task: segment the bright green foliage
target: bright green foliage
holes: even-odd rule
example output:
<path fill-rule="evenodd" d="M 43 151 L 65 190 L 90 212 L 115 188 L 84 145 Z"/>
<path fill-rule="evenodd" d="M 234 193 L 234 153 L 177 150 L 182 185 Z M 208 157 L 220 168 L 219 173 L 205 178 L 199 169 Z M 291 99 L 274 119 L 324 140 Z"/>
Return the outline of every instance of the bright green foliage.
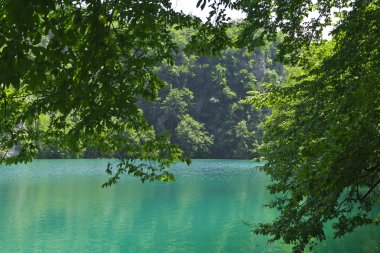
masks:
<path fill-rule="evenodd" d="M 200 20 L 174 11 L 169 0 L 151 1 L 102 1 L 98 0 L 78 1 L 36 1 L 14 0 L 1 2 L 0 13 L 0 127 L 0 162 L 10 163 L 30 161 L 39 150 L 39 143 L 53 143 L 61 149 L 80 154 L 86 147 L 97 146 L 109 151 L 120 150 L 123 154 L 123 162 L 119 167 L 119 172 L 125 171 L 140 176 L 144 179 L 169 178 L 162 170 L 177 159 L 182 159 L 181 152 L 175 145 L 168 144 L 168 138 L 154 135 L 147 141 L 140 137 L 153 130 L 147 123 L 136 103 L 139 99 L 152 100 L 156 98 L 158 89 L 164 86 L 164 82 L 154 73 L 154 67 L 163 62 L 171 63 L 178 47 L 170 32 L 173 28 L 191 27 L 196 28 L 202 26 Z M 153 166 L 130 167 L 130 161 L 137 158 L 156 162 L 162 166 L 155 170 Z M 41 114 L 49 117 L 48 127 L 39 127 Z M 124 134 L 131 131 L 137 136 L 138 142 L 130 136 Z M 16 147 L 19 150 L 12 155 L 8 152 Z"/>
<path fill-rule="evenodd" d="M 322 33 L 324 28 L 332 24 L 333 20 L 333 13 L 338 12 L 341 16 L 344 12 L 344 8 L 351 8 L 355 2 L 361 2 L 365 5 L 373 1 L 363 0 L 352 1 L 348 0 L 314 0 L 316 1 L 295 0 L 287 1 L 281 0 L 199 0 L 198 3 L 200 7 L 210 6 L 211 10 L 208 22 L 215 22 L 220 29 L 227 20 L 225 9 L 228 8 L 238 10 L 244 13 L 246 16 L 239 25 L 240 30 L 239 35 L 230 40 L 226 37 L 223 41 L 228 44 L 233 44 L 243 48 L 247 48 L 253 50 L 259 46 L 263 46 L 269 41 L 274 41 L 279 35 L 278 31 L 281 31 L 282 42 L 279 46 L 279 53 L 278 58 L 287 62 L 296 63 L 304 46 L 308 46 L 312 42 L 320 42 L 322 39 Z M 318 15 L 308 18 L 311 11 Z"/>
<path fill-rule="evenodd" d="M 162 108 L 164 112 L 171 116 L 175 117 L 182 118 L 185 113 L 190 109 L 192 101 L 194 98 L 193 94 L 189 89 L 185 88 L 181 90 L 177 88 L 174 88 L 170 90 L 168 94 L 165 98 L 162 103 Z"/>
<path fill-rule="evenodd" d="M 230 44 L 229 38 L 236 35 L 226 36 L 227 29 L 232 24 L 227 24 L 225 18 L 210 20 L 203 25 L 198 19 L 174 11 L 169 1 L 102 1 L 96 0 L 78 1 L 28 1 L 1 1 L 0 16 L 1 20 L 0 53 L 0 103 L 2 112 L 0 116 L 1 132 L 0 148 L 1 162 L 11 163 L 29 161 L 38 154 L 45 157 L 75 157 L 79 154 L 112 155 L 116 152 L 130 158 L 136 156 L 135 147 L 144 147 L 144 140 L 137 142 L 125 136 L 124 132 L 138 132 L 140 136 L 151 130 L 139 108 L 140 100 L 156 100 L 158 90 L 166 84 L 157 76 L 164 76 L 156 67 L 162 64 L 180 75 L 186 75 L 182 86 L 176 84 L 175 88 L 189 87 L 192 91 L 197 90 L 197 96 L 202 93 L 201 89 L 194 89 L 194 85 L 200 87 L 206 82 L 210 84 L 204 96 L 198 96 L 205 102 L 198 101 L 195 111 L 210 104 L 210 111 L 202 114 L 202 120 L 214 121 L 213 132 L 226 133 L 241 119 L 231 116 L 232 110 L 242 112 L 247 106 L 237 105 L 238 100 L 254 85 L 255 77 L 251 72 L 253 64 L 243 70 L 240 63 L 240 54 L 225 51 L 235 66 L 230 70 L 222 63 L 201 64 L 205 58 L 189 54 L 185 49 L 206 53 L 216 52 Z M 175 117 L 188 113 L 187 109 L 176 115 L 160 103 L 170 102 L 165 97 L 155 104 L 153 114 L 164 109 L 172 115 L 172 131 L 180 120 Z M 215 118 L 223 121 L 225 111 L 229 111 L 227 127 L 217 128 Z M 181 153 L 175 146 L 171 146 L 174 152 L 167 160 L 181 159 Z M 172 65 L 180 53 L 188 64 Z M 209 117 L 221 103 L 228 102 L 235 106 L 221 106 L 214 116 Z M 167 142 L 163 136 L 153 136 L 162 144 Z M 229 143 L 221 143 L 225 146 L 217 153 L 225 153 Z M 19 150 L 12 155 L 7 153 L 15 147 Z M 205 74 L 209 79 L 199 82 Z M 41 115 L 49 119 L 41 122 Z M 222 9 L 216 15 L 223 13 Z"/>
<path fill-rule="evenodd" d="M 263 103 L 273 107 L 273 113 L 265 124 L 264 144 L 261 148 L 262 153 L 269 162 L 262 169 L 271 176 L 273 183 L 267 188 L 279 197 L 268 205 L 281 211 L 279 217 L 269 224 L 262 224 L 255 229 L 256 233 L 273 236 L 273 240 L 283 239 L 287 243 L 294 243 L 294 252 L 300 252 L 315 239 L 319 241 L 326 239 L 323 227 L 325 223 L 332 220 L 332 225 L 335 230 L 335 237 L 339 237 L 362 225 L 378 223 L 378 217 L 370 212 L 380 198 L 380 46 L 380 1 L 357 1 L 352 5 L 352 9 L 340 22 L 339 26 L 335 29 L 333 41 L 311 46 L 303 55 L 298 67 L 291 69 L 285 86 L 269 85 L 271 92 L 264 97 Z"/>
<path fill-rule="evenodd" d="M 282 82 L 284 71 L 282 65 L 275 61 L 276 48 L 275 43 L 270 43 L 251 52 L 244 49 L 231 48 L 221 51 L 220 57 L 192 55 L 181 49 L 176 56 L 174 65 L 163 64 L 156 69 L 159 76 L 169 84 L 167 88 L 163 89 L 159 94 L 159 100 L 154 103 L 143 104 L 144 113 L 148 121 L 158 130 L 162 132 L 171 131 L 177 127 L 183 112 L 177 110 L 182 107 L 176 105 L 181 103 L 187 114 L 204 125 L 207 131 L 214 136 L 214 141 L 207 154 L 207 158 L 228 158 L 249 159 L 255 156 L 255 144 L 261 142 L 262 132 L 262 123 L 269 110 L 257 110 L 250 105 L 241 102 L 246 96 L 248 91 L 260 89 L 262 82 L 278 81 Z M 189 29 L 185 29 L 181 31 L 173 31 L 173 36 L 185 46 L 193 32 Z M 186 106 L 185 96 L 179 95 L 188 89 L 193 95 L 191 106 Z M 233 37 L 238 35 L 239 30 L 235 25 L 228 30 L 229 36 Z M 177 138 L 172 138 L 173 142 L 179 144 L 179 148 L 183 148 L 181 144 L 177 142 Z M 172 101 L 169 106 L 162 107 L 168 101 Z M 173 116 L 169 117 L 170 109 Z M 247 128 L 242 131 L 243 126 Z"/>
<path fill-rule="evenodd" d="M 79 154 L 86 147 L 97 146 L 109 152 L 120 151 L 122 159 L 115 174 L 110 166 L 107 170 L 112 176 L 106 186 L 114 184 L 124 171 L 139 176 L 144 180 L 171 180 L 172 176 L 165 169 L 178 158 L 183 160 L 181 152 L 176 146 L 168 144 L 168 138 L 157 134 L 147 122 L 136 102 L 143 100 L 154 100 L 164 83 L 158 75 L 177 88 L 187 88 L 193 92 L 195 101 L 194 111 L 208 108 L 197 120 L 214 123 L 207 126 L 221 149 L 218 153 L 231 149 L 230 142 L 221 143 L 225 135 L 233 132 L 244 138 L 254 131 L 258 133 L 263 112 L 236 117 L 245 113 L 245 107 L 238 99 L 249 87 L 253 88 L 257 82 L 271 82 L 270 93 L 262 95 L 256 102 L 273 107 L 273 114 L 266 123 L 265 142 L 262 151 L 269 163 L 263 168 L 274 180 L 269 187 L 271 192 L 281 194 L 270 206 L 279 209 L 280 215 L 273 223 L 260 225 L 255 231 L 294 244 L 294 251 L 302 251 L 314 238 L 324 240 L 323 224 L 333 219 L 337 237 L 351 231 L 358 226 L 378 222 L 367 214 L 379 200 L 380 170 L 379 144 L 380 24 L 380 0 L 319 0 L 315 1 L 295 0 L 290 1 L 270 0 L 199 0 L 197 5 L 203 9 L 208 2 L 212 9 L 209 18 L 203 26 L 199 20 L 174 11 L 168 0 L 146 1 L 102 1 L 98 0 L 76 1 L 54 1 L 0 0 L 0 161 L 10 163 L 30 160 L 38 151 L 38 143 L 56 143 L 59 147 Z M 277 38 L 279 29 L 284 36 L 279 46 L 279 59 L 292 63 L 298 63 L 300 68 L 293 69 L 285 86 L 280 86 L 281 75 L 272 71 L 255 73 L 252 66 L 275 65 L 269 61 L 242 60 L 250 53 L 225 48 L 232 44 L 253 49 Z M 201 143 L 199 150 L 206 151 L 213 141 L 201 123 L 184 116 L 188 125 L 179 123 L 178 137 L 189 137 L 180 141 L 196 146 Z M 333 42 L 323 43 L 321 36 L 324 26 L 331 24 L 334 9 L 341 18 L 333 35 Z M 248 15 L 238 26 L 227 22 L 225 7 L 241 10 Z M 193 51 L 204 53 L 221 53 L 221 61 L 186 54 Z M 177 40 L 173 32 L 185 28 L 192 30 Z M 312 10 L 320 13 L 317 18 L 305 19 Z M 272 60 L 276 50 L 260 50 L 256 53 L 270 52 Z M 227 36 L 232 31 L 227 28 L 238 30 L 238 35 Z M 9 150 L 15 150 L 13 157 L 8 154 Z"/>
<path fill-rule="evenodd" d="M 209 150 L 212 145 L 214 140 L 213 136 L 208 133 L 205 129 L 204 124 L 201 123 L 195 120 L 189 115 L 185 115 L 181 121 L 178 125 L 175 130 L 175 137 L 178 143 L 183 150 L 185 154 L 190 157 L 194 157 L 198 158 L 207 157 Z"/>
<path fill-rule="evenodd" d="M 161 108 L 163 112 L 163 115 L 168 116 L 170 123 L 170 131 L 173 135 L 174 125 L 178 125 L 178 123 L 189 110 L 192 106 L 192 102 L 194 98 L 193 93 L 189 89 L 185 88 L 181 89 L 176 88 L 172 88 L 169 92 L 163 101 L 162 100 Z"/>
<path fill-rule="evenodd" d="M 232 145 L 234 148 L 233 152 L 235 157 L 240 157 L 238 156 L 247 157 L 253 157 L 255 152 L 258 145 L 257 138 L 257 136 L 254 130 L 249 131 L 246 120 L 241 120 L 235 125 L 229 134 L 231 135 L 231 139 L 234 143 Z"/>

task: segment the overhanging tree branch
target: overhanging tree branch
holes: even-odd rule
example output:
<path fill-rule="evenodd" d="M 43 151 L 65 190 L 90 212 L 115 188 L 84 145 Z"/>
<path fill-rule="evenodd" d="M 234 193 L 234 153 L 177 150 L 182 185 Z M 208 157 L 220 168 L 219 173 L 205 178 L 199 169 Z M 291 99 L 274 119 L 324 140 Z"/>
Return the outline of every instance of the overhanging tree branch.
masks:
<path fill-rule="evenodd" d="M 376 186 L 380 184 L 380 178 L 377 182 L 372 185 L 363 197 L 361 197 L 357 198 L 361 201 L 362 201 L 369 196 L 372 191 L 376 188 Z"/>

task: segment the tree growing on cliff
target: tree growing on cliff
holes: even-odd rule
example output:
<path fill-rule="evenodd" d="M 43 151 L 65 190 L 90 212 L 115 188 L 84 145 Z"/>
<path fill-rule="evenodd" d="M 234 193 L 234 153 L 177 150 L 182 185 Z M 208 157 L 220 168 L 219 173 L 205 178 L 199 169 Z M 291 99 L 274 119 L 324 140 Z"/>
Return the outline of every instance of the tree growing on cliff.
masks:
<path fill-rule="evenodd" d="M 175 139 L 181 148 L 187 156 L 192 157 L 202 158 L 207 156 L 212 145 L 214 140 L 213 136 L 208 133 L 205 128 L 203 124 L 195 120 L 189 115 L 184 115 L 184 116 L 178 125 L 175 130 Z"/>
<path fill-rule="evenodd" d="M 175 127 L 184 116 L 191 108 L 193 103 L 192 102 L 194 98 L 193 93 L 187 88 L 180 89 L 176 88 L 172 88 L 162 102 L 162 109 L 164 116 L 167 116 L 170 123 L 170 133 L 173 134 Z"/>

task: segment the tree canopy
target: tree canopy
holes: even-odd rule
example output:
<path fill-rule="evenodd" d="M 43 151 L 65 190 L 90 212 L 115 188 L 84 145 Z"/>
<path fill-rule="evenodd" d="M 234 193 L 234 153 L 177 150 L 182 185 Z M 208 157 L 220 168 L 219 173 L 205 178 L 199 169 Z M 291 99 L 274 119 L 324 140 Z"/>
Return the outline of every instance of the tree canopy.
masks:
<path fill-rule="evenodd" d="M 370 212 L 379 201 L 380 193 L 380 78 L 379 70 L 380 64 L 379 48 L 380 20 L 380 1 L 357 1 L 351 3 L 351 10 L 346 13 L 341 13 L 341 19 L 333 32 L 333 39 L 328 42 L 313 43 L 303 50 L 296 67 L 290 68 L 287 80 L 283 86 L 272 84 L 268 85 L 270 93 L 255 95 L 250 98 L 253 103 L 270 106 L 274 112 L 265 123 L 264 142 L 261 148 L 261 154 L 269 161 L 262 169 L 271 176 L 273 183 L 267 187 L 272 194 L 277 194 L 277 198 L 267 205 L 280 211 L 280 215 L 272 223 L 260 225 L 254 229 L 256 233 L 272 236 L 272 240 L 282 239 L 287 243 L 294 243 L 294 252 L 301 252 L 315 240 L 320 241 L 325 240 L 324 225 L 331 220 L 336 238 L 352 231 L 360 225 L 378 224 L 379 218 Z"/>
<path fill-rule="evenodd" d="M 254 103 L 267 105 L 273 108 L 273 114 L 266 124 L 262 153 L 268 162 L 262 169 L 274 179 L 269 189 L 280 197 L 268 205 L 281 211 L 279 217 L 270 224 L 262 224 L 254 231 L 294 244 L 294 251 L 302 251 L 314 238 L 324 240 L 323 224 L 333 219 L 337 237 L 362 225 L 378 222 L 368 213 L 378 201 L 380 180 L 379 124 L 380 44 L 380 0 L 319 0 L 315 1 L 295 0 L 290 1 L 274 0 L 198 0 L 198 6 L 203 9 L 207 5 L 211 6 L 210 16 L 204 24 L 197 18 L 173 10 L 169 0 L 145 1 L 105 1 L 97 0 L 75 1 L 50 1 L 2 0 L 0 10 L 0 127 L 0 162 L 12 163 L 30 160 L 38 151 L 37 141 L 58 143 L 61 147 L 77 152 L 87 146 L 100 144 L 106 150 L 121 149 L 121 161 L 115 173 L 109 166 L 110 180 L 105 185 L 114 184 L 124 171 L 139 176 L 144 180 L 169 180 L 174 178 L 166 169 L 176 159 L 185 160 L 177 146 L 170 144 L 167 136 L 155 133 L 144 117 L 137 103 L 139 99 L 154 100 L 164 83 L 153 69 L 164 61 L 171 65 L 181 43 L 173 40 L 171 29 L 194 28 L 190 43 L 184 46 L 188 52 L 216 53 L 230 45 L 252 49 L 282 34 L 278 56 L 283 62 L 299 65 L 290 71 L 286 85 L 280 86 L 275 82 L 268 86 L 270 92 L 253 97 Z M 239 10 L 248 15 L 238 25 L 241 32 L 236 36 L 229 36 L 227 28 L 233 26 L 225 14 L 226 7 Z M 323 28 L 332 24 L 334 14 L 339 18 L 334 28 L 332 42 L 323 42 Z M 219 66 L 214 73 L 214 78 L 223 85 L 224 66 Z M 245 136 L 244 122 L 235 128 Z M 228 89 L 222 89 L 227 96 L 234 96 Z M 48 127 L 41 127 L 41 120 L 47 120 Z M 316 13 L 315 17 L 309 16 L 312 12 Z M 9 155 L 11 149 L 15 155 Z"/>
<path fill-rule="evenodd" d="M 178 125 L 175 130 L 175 138 L 187 156 L 192 157 L 201 158 L 206 157 L 209 152 L 210 147 L 213 143 L 213 136 L 208 133 L 205 129 L 204 124 L 200 123 L 189 116 L 191 115 L 185 114 L 182 119 Z"/>
<path fill-rule="evenodd" d="M 140 99 L 152 100 L 156 98 L 158 89 L 164 86 L 164 82 L 154 73 L 153 68 L 164 61 L 171 63 L 178 46 L 170 34 L 170 28 L 196 27 L 201 24 L 200 20 L 173 10 L 169 1 L 102 1 L 98 0 L 80 1 L 1 1 L 0 18 L 1 27 L 0 34 L 0 103 L 1 107 L 0 124 L 0 161 L 9 163 L 30 161 L 38 151 L 38 142 L 54 141 L 59 146 L 77 152 L 88 146 L 98 143 L 106 150 L 122 149 L 124 161 L 120 164 L 118 172 L 127 171 L 144 179 L 165 179 L 172 178 L 164 169 L 176 159 L 184 160 L 182 153 L 175 145 L 169 145 L 167 137 L 150 135 L 151 139 L 141 137 L 152 130 L 136 103 Z M 49 117 L 48 127 L 44 128 L 39 127 L 39 119 L 45 115 Z M 133 159 L 147 160 L 151 162 L 134 166 Z M 9 154 L 16 144 L 18 152 Z"/>

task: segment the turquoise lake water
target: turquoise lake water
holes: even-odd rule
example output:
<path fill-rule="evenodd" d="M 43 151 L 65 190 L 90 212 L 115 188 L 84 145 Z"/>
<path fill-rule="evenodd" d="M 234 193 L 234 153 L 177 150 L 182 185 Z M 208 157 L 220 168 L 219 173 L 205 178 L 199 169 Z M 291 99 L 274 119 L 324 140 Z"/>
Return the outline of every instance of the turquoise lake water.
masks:
<path fill-rule="evenodd" d="M 0 166 L 0 252 L 235 252 L 291 252 L 291 246 L 282 243 L 266 244 L 267 238 L 251 234 L 249 224 L 270 221 L 277 214 L 272 210 L 263 208 L 263 204 L 272 198 L 265 188 L 270 179 L 257 169 L 258 164 L 250 161 L 228 160 L 194 160 L 190 167 L 180 164 L 173 167 L 177 181 L 169 183 L 154 182 L 141 184 L 138 179 L 126 176 L 116 186 L 104 189 L 99 186 L 107 180 L 105 170 L 108 160 L 37 160 L 28 165 Z M 369 252 L 380 252 L 380 226 L 366 226 L 338 240 L 333 240 L 327 227 L 328 240 L 318 245 L 313 252 L 348 252 L 352 253 Z"/>

